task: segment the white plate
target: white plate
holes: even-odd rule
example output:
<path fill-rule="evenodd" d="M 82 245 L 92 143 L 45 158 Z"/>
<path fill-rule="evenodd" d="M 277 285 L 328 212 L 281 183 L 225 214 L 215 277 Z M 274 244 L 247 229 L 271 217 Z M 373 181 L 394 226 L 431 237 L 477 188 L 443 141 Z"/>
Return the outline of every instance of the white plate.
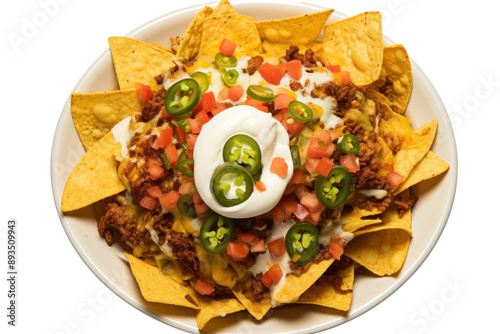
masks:
<path fill-rule="evenodd" d="M 443 231 L 452 207 L 456 188 L 457 166 L 456 147 L 452 128 L 445 108 L 432 84 L 420 68 L 412 61 L 414 87 L 407 113 L 415 128 L 437 118 L 439 125 L 438 132 L 432 150 L 450 164 L 450 170 L 444 175 L 416 187 L 419 199 L 413 211 L 413 236 L 405 264 L 397 276 L 377 278 L 367 273 L 361 273 L 356 276 L 351 309 L 348 313 L 312 306 L 291 305 L 270 311 L 262 321 L 257 322 L 245 311 L 212 320 L 205 329 L 212 332 L 225 333 L 263 331 L 269 333 L 311 333 L 337 326 L 356 317 L 369 310 L 396 291 L 417 269 L 427 257 Z M 62 111 L 56 130 L 52 148 L 51 171 L 53 194 L 62 225 L 78 254 L 98 278 L 121 298 L 141 311 L 160 321 L 189 332 L 198 332 L 193 310 L 146 302 L 142 297 L 119 245 L 109 247 L 98 234 L 92 206 L 66 216 L 60 210 L 61 198 L 64 185 L 73 167 L 85 152 L 74 127 L 70 111 L 70 97 Z M 182 36 L 190 21 L 203 6 L 195 6 L 164 15 L 134 30 L 127 36 L 149 43 L 155 41 L 162 45 L 169 45 L 169 36 Z M 75 87 L 73 92 L 99 92 L 118 87 L 110 53 L 107 49 L 90 67 Z M 254 3 L 234 5 L 238 12 L 261 20 L 299 15 L 325 9 L 311 4 L 293 4 L 285 6 L 281 3 L 272 4 Z M 334 22 L 346 17 L 335 12 L 328 22 Z M 395 44 L 385 37 L 385 44 Z"/>

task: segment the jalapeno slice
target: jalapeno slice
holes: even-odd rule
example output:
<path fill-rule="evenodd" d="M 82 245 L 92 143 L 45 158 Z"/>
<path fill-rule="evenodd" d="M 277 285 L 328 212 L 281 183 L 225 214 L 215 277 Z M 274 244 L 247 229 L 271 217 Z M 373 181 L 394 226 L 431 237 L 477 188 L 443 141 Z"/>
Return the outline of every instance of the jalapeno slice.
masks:
<path fill-rule="evenodd" d="M 250 174 L 254 174 L 261 166 L 261 152 L 260 147 L 256 141 L 252 137 L 242 134 L 238 134 L 229 138 L 224 145 L 223 150 L 223 158 L 225 162 L 236 162 L 244 167 Z"/>
<path fill-rule="evenodd" d="M 299 150 L 297 145 L 292 145 L 290 148 L 294 169 L 302 167 L 301 166 L 301 162 Z"/>
<path fill-rule="evenodd" d="M 186 149 L 184 149 L 179 157 L 176 165 L 176 169 L 187 176 L 192 177 L 194 176 L 193 168 L 187 165 L 194 164 L 194 160 L 192 159 L 186 159 Z"/>
<path fill-rule="evenodd" d="M 237 63 L 237 58 L 234 56 L 227 56 L 222 53 L 218 53 L 215 57 L 215 62 L 216 64 L 220 69 L 232 67 L 236 67 Z"/>
<path fill-rule="evenodd" d="M 249 217 L 251 218 L 239 219 L 235 219 L 234 221 L 235 227 L 239 229 L 243 232 L 247 232 L 251 231 L 256 224 L 256 218 L 254 217 Z"/>
<path fill-rule="evenodd" d="M 230 69 L 225 72 L 223 76 L 223 80 L 226 85 L 226 86 L 230 87 L 235 85 L 239 76 L 239 75 L 238 71 L 234 69 Z"/>
<path fill-rule="evenodd" d="M 338 139 L 337 143 L 337 147 L 338 147 L 340 151 L 346 154 L 351 154 L 355 155 L 359 153 L 360 149 L 360 143 L 356 136 L 351 134 L 346 134 L 344 135 Z"/>
<path fill-rule="evenodd" d="M 295 262 L 301 265 L 311 262 L 316 256 L 319 250 L 319 231 L 315 226 L 309 223 L 299 223 L 292 226 L 288 231 L 285 238 L 285 243 L 288 254 L 293 259 L 299 256 L 299 257 Z"/>
<path fill-rule="evenodd" d="M 176 116 L 180 116 L 185 114 L 191 111 L 197 106 L 201 99 L 201 89 L 199 85 L 195 79 L 187 78 L 189 79 L 184 79 L 177 82 L 169 88 L 166 94 L 165 99 L 165 108 L 168 114 Z"/>
<path fill-rule="evenodd" d="M 246 89 L 246 94 L 253 99 L 263 102 L 269 102 L 273 101 L 277 97 L 273 93 L 272 89 L 265 87 L 257 85 L 251 85 Z"/>
<path fill-rule="evenodd" d="M 255 183 L 259 181 L 262 175 L 262 164 L 260 167 L 255 173 L 251 174 L 251 176 L 254 182 Z"/>
<path fill-rule="evenodd" d="M 193 198 L 191 194 L 184 194 L 178 199 L 177 203 L 177 207 L 179 211 L 183 216 L 190 217 L 195 217 L 197 214 L 195 209 L 194 206 Z"/>
<path fill-rule="evenodd" d="M 233 162 L 226 162 L 217 168 L 214 173 L 211 180 L 211 189 L 214 196 L 221 205 L 225 207 L 230 207 L 241 204 L 249 198 L 253 191 L 253 181 L 251 176 L 245 168 Z M 234 191 L 231 191 L 232 184 L 238 188 Z"/>
<path fill-rule="evenodd" d="M 351 192 L 352 184 L 352 178 L 349 172 L 344 167 L 336 165 L 331 170 L 327 177 L 319 175 L 315 184 L 315 193 L 319 201 L 328 208 L 333 209 L 337 208 L 345 202 Z M 340 183 L 342 187 L 339 189 L 336 184 Z"/>
<path fill-rule="evenodd" d="M 235 227 L 232 219 L 221 216 L 216 213 L 212 213 L 204 221 L 200 230 L 200 240 L 203 248 L 208 252 L 214 254 L 220 254 L 226 251 L 226 244 L 234 239 Z"/>
<path fill-rule="evenodd" d="M 196 80 L 200 87 L 202 95 L 205 91 L 206 93 L 209 87 L 209 83 L 207 75 L 205 73 L 198 71 L 191 74 L 189 75 L 195 80 Z"/>
<path fill-rule="evenodd" d="M 293 101 L 289 103 L 288 108 L 290 114 L 293 118 L 299 122 L 304 123 L 312 119 L 313 115 L 313 112 L 311 108 L 307 105 L 299 101 Z"/>

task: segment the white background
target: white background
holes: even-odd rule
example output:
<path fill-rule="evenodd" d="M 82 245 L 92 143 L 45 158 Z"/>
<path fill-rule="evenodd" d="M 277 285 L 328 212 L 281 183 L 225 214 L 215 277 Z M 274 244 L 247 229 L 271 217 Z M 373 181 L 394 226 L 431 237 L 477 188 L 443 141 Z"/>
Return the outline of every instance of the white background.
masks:
<path fill-rule="evenodd" d="M 1 333 L 16 333 L 107 333 L 180 332 L 141 313 L 111 293 L 89 270 L 74 250 L 61 227 L 52 198 L 49 161 L 53 135 L 60 112 L 73 87 L 87 68 L 107 47 L 107 36 L 124 35 L 141 24 L 169 11 L 203 2 L 190 0 L 97 1 L 60 0 L 51 17 L 16 47 L 7 37 L 13 34 L 22 36 L 22 26 L 41 15 L 48 0 L 25 1 L 2 1 L 0 5 L 0 44 L 1 144 L 0 259 L 2 271 L 0 287 Z M 410 55 L 429 77 L 444 101 L 453 124 L 459 153 L 459 178 L 455 204 L 447 226 L 435 249 L 414 276 L 388 299 L 364 315 L 327 332 L 337 334 L 367 331 L 378 333 L 490 333 L 498 331 L 500 290 L 497 275 L 500 228 L 498 196 L 498 141 L 500 114 L 500 54 L 498 6 L 487 0 L 463 1 L 409 0 L 342 1 L 307 1 L 333 8 L 350 16 L 368 10 L 380 10 L 384 15 L 383 32 L 397 43 L 404 44 Z M 18 328 L 6 326 L 6 222 L 11 217 L 18 219 L 19 267 Z"/>

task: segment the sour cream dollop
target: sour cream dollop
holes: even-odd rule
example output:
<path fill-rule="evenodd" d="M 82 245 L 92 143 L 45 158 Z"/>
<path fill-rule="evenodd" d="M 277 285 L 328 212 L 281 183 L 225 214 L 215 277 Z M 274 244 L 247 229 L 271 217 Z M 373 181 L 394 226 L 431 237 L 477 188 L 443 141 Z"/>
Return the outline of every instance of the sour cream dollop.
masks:
<path fill-rule="evenodd" d="M 279 201 L 283 195 L 283 193 L 293 174 L 293 162 L 290 151 L 288 134 L 282 125 L 270 115 L 250 106 L 236 106 L 226 109 L 214 117 L 202 128 L 194 149 L 194 177 L 196 188 L 204 202 L 214 211 L 226 217 L 233 218 L 245 218 L 257 216 L 270 211 Z M 224 163 L 223 156 L 223 147 L 227 140 L 237 134 L 245 134 L 255 139 L 261 149 L 262 159 L 262 174 L 260 180 L 264 183 L 266 190 L 261 192 L 254 188 L 253 192 L 246 202 L 230 207 L 223 207 L 214 196 L 211 190 L 211 180 L 216 168 Z M 287 175 L 283 178 L 269 171 L 272 162 L 275 157 L 283 158 L 288 166 Z"/>

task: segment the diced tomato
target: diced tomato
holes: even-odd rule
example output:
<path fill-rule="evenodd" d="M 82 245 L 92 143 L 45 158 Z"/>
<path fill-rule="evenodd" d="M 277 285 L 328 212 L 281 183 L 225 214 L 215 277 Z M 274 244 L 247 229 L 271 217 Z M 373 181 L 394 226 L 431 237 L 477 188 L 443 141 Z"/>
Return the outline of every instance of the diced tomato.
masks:
<path fill-rule="evenodd" d="M 305 175 L 303 175 L 302 171 L 298 168 L 296 169 L 295 169 L 292 177 L 290 181 L 290 184 L 303 184 L 307 179 Z"/>
<path fill-rule="evenodd" d="M 179 188 L 179 192 L 181 195 L 188 194 L 192 193 L 194 191 L 195 187 L 193 181 L 184 181 Z"/>
<path fill-rule="evenodd" d="M 329 129 L 328 131 L 331 137 L 332 142 L 333 141 L 336 140 L 342 136 L 344 135 L 341 129 L 340 128 L 338 129 Z"/>
<path fill-rule="evenodd" d="M 304 127 L 304 123 L 299 122 L 289 116 L 288 110 L 287 109 L 284 113 L 284 118 L 281 123 L 284 127 L 291 135 L 295 135 L 299 133 L 302 129 Z M 289 122 L 288 124 L 289 120 L 291 120 L 290 123 Z"/>
<path fill-rule="evenodd" d="M 153 210 L 156 204 L 156 199 L 154 199 L 148 196 L 146 196 L 141 199 L 139 204 L 144 208 L 149 210 Z"/>
<path fill-rule="evenodd" d="M 280 222 L 284 221 L 290 217 L 286 217 L 285 213 L 282 207 L 278 205 L 276 205 L 272 210 L 273 223 L 274 222 Z"/>
<path fill-rule="evenodd" d="M 283 178 L 287 175 L 288 169 L 288 165 L 282 157 L 275 157 L 272 161 L 270 168 L 271 172 L 276 174 L 282 178 Z"/>
<path fill-rule="evenodd" d="M 344 239 L 340 238 L 335 238 L 337 239 L 333 240 L 330 246 L 329 251 L 334 257 L 335 259 L 340 260 L 342 253 L 343 255 L 345 243 Z"/>
<path fill-rule="evenodd" d="M 202 110 L 206 112 L 207 112 L 216 107 L 216 99 L 214 93 L 211 91 L 204 93 L 201 98 Z"/>
<path fill-rule="evenodd" d="M 151 198 L 156 199 L 163 195 L 163 194 L 159 186 L 154 186 L 147 189 L 148 194 Z"/>
<path fill-rule="evenodd" d="M 188 159 L 193 159 L 194 154 L 193 151 L 188 148 L 186 151 L 186 155 Z M 192 165 L 187 165 L 190 167 L 192 167 Z"/>
<path fill-rule="evenodd" d="M 288 198 L 282 198 L 278 203 L 272 210 L 273 222 L 279 222 L 288 219 L 295 210 L 298 203 Z"/>
<path fill-rule="evenodd" d="M 234 54 L 237 45 L 233 42 L 228 39 L 223 39 L 220 46 L 219 47 L 220 52 L 227 56 L 230 56 Z"/>
<path fill-rule="evenodd" d="M 320 211 L 320 210 L 324 209 L 324 207 L 319 201 L 316 196 L 314 192 L 309 192 L 311 193 L 304 193 L 300 200 L 300 204 L 301 204 L 307 208 L 311 213 L 314 212 Z"/>
<path fill-rule="evenodd" d="M 192 195 L 193 197 L 193 202 L 196 204 L 204 204 L 204 203 L 201 197 L 197 191 L 194 191 Z"/>
<path fill-rule="evenodd" d="M 172 115 L 169 115 L 166 111 L 165 107 L 163 105 L 161 109 L 161 114 L 160 118 L 163 119 L 171 119 L 172 117 Z"/>
<path fill-rule="evenodd" d="M 179 143 L 185 143 L 186 141 L 186 133 L 184 128 L 182 127 L 175 127 L 176 138 Z"/>
<path fill-rule="evenodd" d="M 142 102 L 146 102 L 147 101 L 152 97 L 153 93 L 151 88 L 149 85 L 145 85 L 138 83 L 136 83 L 136 92 L 139 99 L 141 99 Z"/>
<path fill-rule="evenodd" d="M 244 90 L 242 86 L 240 85 L 237 85 L 230 87 L 228 93 L 228 98 L 234 102 L 238 100 L 244 94 Z"/>
<path fill-rule="evenodd" d="M 292 97 L 291 97 L 287 94 L 280 94 L 275 98 L 274 103 L 274 107 L 276 110 L 286 108 L 288 108 L 289 103 L 293 101 Z"/>
<path fill-rule="evenodd" d="M 209 208 L 206 204 L 202 203 L 203 204 L 195 204 L 195 210 L 199 219 L 202 220 L 207 216 L 209 212 Z"/>
<path fill-rule="evenodd" d="M 384 168 L 387 172 L 389 174 L 393 172 L 394 172 L 394 166 L 390 164 L 385 163 L 384 166 Z"/>
<path fill-rule="evenodd" d="M 351 80 L 351 79 L 349 71 L 341 71 L 340 74 L 342 82 L 350 82 Z"/>
<path fill-rule="evenodd" d="M 325 156 L 327 151 L 327 143 L 326 143 L 319 138 L 317 137 L 312 137 L 309 144 L 307 154 L 307 158 L 318 159 L 319 159 Z"/>
<path fill-rule="evenodd" d="M 277 239 L 270 242 L 268 242 L 268 247 L 270 252 L 276 256 L 279 257 L 283 256 L 285 254 L 286 250 L 285 242 L 284 237 L 281 237 Z"/>
<path fill-rule="evenodd" d="M 260 66 L 258 70 L 261 75 L 266 82 L 276 85 L 279 85 L 284 74 L 281 68 L 275 65 L 272 65 L 266 62 Z"/>
<path fill-rule="evenodd" d="M 286 65 L 282 63 L 280 63 L 276 65 L 280 71 L 282 77 L 286 74 L 287 70 Z"/>
<path fill-rule="evenodd" d="M 275 115 L 272 117 L 275 119 L 279 122 L 282 122 L 284 118 L 284 114 L 282 109 L 281 111 L 280 111 Z"/>
<path fill-rule="evenodd" d="M 239 241 L 246 244 L 252 244 L 253 241 L 258 237 L 256 234 L 247 232 L 244 232 L 240 233 L 236 233 L 234 237 Z"/>
<path fill-rule="evenodd" d="M 287 73 L 291 78 L 297 81 L 301 79 L 302 75 L 302 65 L 301 61 L 296 59 L 297 60 L 292 60 L 286 63 L 286 67 Z"/>
<path fill-rule="evenodd" d="M 298 204 L 296 210 L 293 212 L 296 217 L 301 221 L 303 222 L 309 215 L 310 214 L 308 210 L 303 206 L 300 204 Z"/>
<path fill-rule="evenodd" d="M 267 107 L 266 102 L 259 101 L 251 98 L 247 96 L 247 99 L 243 102 L 239 104 L 242 105 L 248 105 L 253 107 L 257 109 L 267 113 L 269 111 Z"/>
<path fill-rule="evenodd" d="M 335 150 L 336 146 L 336 145 L 332 143 L 334 142 L 329 142 L 327 145 L 327 149 L 325 155 L 325 157 L 330 158 L 333 154 Z"/>
<path fill-rule="evenodd" d="M 317 166 L 319 163 L 320 159 L 314 159 L 308 158 L 304 166 L 307 171 L 311 174 L 315 171 Z"/>
<path fill-rule="evenodd" d="M 333 161 L 330 160 L 330 159 L 323 157 L 322 157 L 316 167 L 315 171 L 320 175 L 327 177 L 330 171 L 334 165 Z"/>
<path fill-rule="evenodd" d="M 254 184 L 256 185 L 254 185 L 257 190 L 261 192 L 266 191 L 266 187 L 264 183 L 260 180 L 259 181 Z"/>
<path fill-rule="evenodd" d="M 156 150 L 159 148 L 163 148 L 165 147 L 172 142 L 173 136 L 173 129 L 170 127 L 164 128 L 166 129 L 161 130 L 159 135 L 155 141 L 152 145 L 152 148 Z"/>
<path fill-rule="evenodd" d="M 164 168 L 154 163 L 150 163 L 152 164 L 148 164 L 148 168 L 147 169 L 151 180 L 156 180 L 160 178 L 164 175 Z"/>
<path fill-rule="evenodd" d="M 288 195 L 294 192 L 294 191 L 297 186 L 298 185 L 293 185 L 289 183 L 286 187 L 283 193 L 283 195 Z"/>
<path fill-rule="evenodd" d="M 203 110 L 196 114 L 195 119 L 201 120 L 200 121 L 202 125 L 203 125 L 209 122 L 210 121 L 210 117 L 208 116 L 206 111 Z"/>
<path fill-rule="evenodd" d="M 202 124 L 200 120 L 196 118 L 197 119 L 188 118 L 187 121 L 190 128 L 190 132 L 194 134 L 198 134 L 200 133 L 202 128 Z M 184 142 L 186 142 L 185 140 Z"/>
<path fill-rule="evenodd" d="M 340 157 L 340 164 L 344 167 L 350 172 L 354 173 L 360 170 L 360 167 L 358 161 L 354 155 L 352 154 L 347 154 Z"/>
<path fill-rule="evenodd" d="M 223 103 L 217 102 L 216 107 L 211 110 L 210 113 L 211 111 L 212 116 L 214 116 L 226 109 L 227 109 L 226 105 Z"/>
<path fill-rule="evenodd" d="M 321 215 L 323 211 L 322 209 L 321 211 L 313 212 L 311 212 L 309 217 L 306 218 L 306 221 L 312 223 L 313 225 L 317 225 L 322 218 Z"/>
<path fill-rule="evenodd" d="M 165 148 L 165 152 L 169 161 L 169 166 L 174 168 L 178 160 L 178 154 L 175 145 L 171 144 L 170 144 Z"/>
<path fill-rule="evenodd" d="M 189 133 L 188 135 L 187 133 L 187 145 L 189 150 L 193 151 L 195 146 L 196 140 L 197 142 L 198 135 L 193 134 Z"/>
<path fill-rule="evenodd" d="M 340 71 L 340 65 L 328 65 L 325 67 L 333 73 L 339 73 Z"/>
<path fill-rule="evenodd" d="M 283 275 L 282 269 L 278 263 L 277 263 L 270 267 L 269 271 L 268 271 L 271 277 L 271 278 L 275 284 L 279 284 L 278 283 L 281 279 Z"/>
<path fill-rule="evenodd" d="M 328 143 L 332 141 L 330 133 L 327 131 L 323 131 L 319 133 L 315 136 L 317 137 L 322 141 L 326 143 Z"/>
<path fill-rule="evenodd" d="M 196 291 L 202 295 L 209 295 L 215 291 L 215 289 L 210 283 L 204 282 L 199 279 L 198 280 L 194 287 Z"/>
<path fill-rule="evenodd" d="M 229 88 L 225 86 L 220 90 L 220 91 L 217 98 L 217 101 L 224 101 L 228 99 L 228 94 Z"/>
<path fill-rule="evenodd" d="M 266 288 L 270 288 L 272 286 L 273 282 L 273 280 L 269 272 L 269 271 L 265 273 L 262 278 L 261 281 Z"/>
<path fill-rule="evenodd" d="M 299 184 L 301 185 L 297 185 L 294 191 L 295 194 L 299 200 L 300 202 L 300 200 L 305 193 L 309 193 L 309 191 L 306 185 L 304 184 Z"/>
<path fill-rule="evenodd" d="M 161 196 L 159 198 L 160 203 L 164 209 L 168 212 L 176 208 L 177 206 L 177 202 L 180 197 L 180 193 L 175 190 L 173 190 L 169 192 L 168 193 Z"/>
<path fill-rule="evenodd" d="M 261 252 L 265 252 L 266 250 L 266 248 L 265 241 L 261 239 L 257 239 L 253 241 L 250 246 L 250 252 L 254 253 Z"/>
<path fill-rule="evenodd" d="M 387 175 L 386 178 L 388 180 L 391 185 L 395 187 L 402 183 L 404 179 L 404 177 L 398 173 L 394 171 L 393 172 Z"/>
<path fill-rule="evenodd" d="M 244 245 L 233 242 L 228 242 L 226 246 L 227 253 L 232 259 L 236 261 L 240 261 L 246 258 L 248 254 L 249 250 L 248 245 L 246 248 Z"/>

